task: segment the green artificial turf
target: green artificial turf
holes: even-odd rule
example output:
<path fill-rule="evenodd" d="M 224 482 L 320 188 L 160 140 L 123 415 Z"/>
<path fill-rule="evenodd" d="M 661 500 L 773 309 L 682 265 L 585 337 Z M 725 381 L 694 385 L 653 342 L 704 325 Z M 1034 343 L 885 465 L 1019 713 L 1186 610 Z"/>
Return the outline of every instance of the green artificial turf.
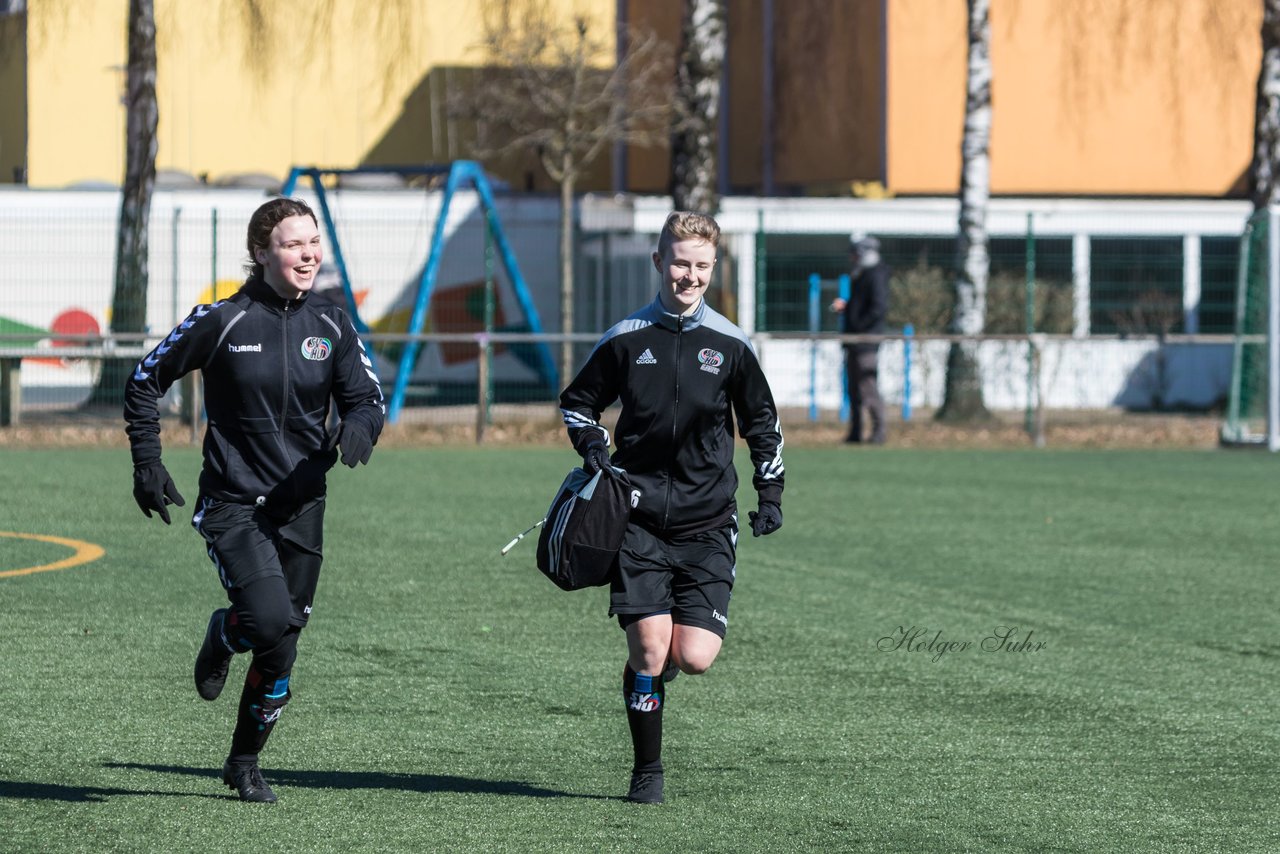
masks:
<path fill-rule="evenodd" d="M 293 676 L 293 697 L 261 761 L 281 801 L 274 806 L 240 804 L 219 781 L 245 662 L 237 658 L 226 694 L 213 704 L 196 697 L 190 668 L 210 611 L 225 600 L 190 518 L 199 454 L 176 447 L 165 458 L 187 501 L 170 527 L 142 516 L 132 501 L 127 451 L 4 451 L 0 531 L 49 535 L 102 545 L 105 557 L 73 568 L 0 578 L 0 850 L 27 851 L 1030 851 L 1273 851 L 1280 848 L 1276 826 L 1280 628 L 1274 503 L 1280 460 L 1248 452 L 977 452 L 831 448 L 788 450 L 784 529 L 768 538 L 741 537 L 729 639 L 711 672 L 669 686 L 666 717 L 667 804 L 652 808 L 622 802 L 631 761 L 620 686 L 624 636 L 606 616 L 604 590 L 562 593 L 535 571 L 532 534 L 504 559 L 498 549 L 539 517 L 574 458 L 567 449 L 377 449 L 368 468 L 332 474 L 324 572 Z M 0 573 L 60 561 L 72 550 L 54 543 L 0 537 Z"/>

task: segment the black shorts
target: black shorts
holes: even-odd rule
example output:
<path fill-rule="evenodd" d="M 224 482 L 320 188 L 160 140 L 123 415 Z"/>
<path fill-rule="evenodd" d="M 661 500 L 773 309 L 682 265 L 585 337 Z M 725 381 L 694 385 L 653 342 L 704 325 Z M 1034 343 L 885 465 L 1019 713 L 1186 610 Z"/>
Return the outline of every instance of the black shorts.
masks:
<path fill-rule="evenodd" d="M 736 574 L 736 544 L 738 532 L 735 516 L 730 523 L 721 528 L 668 541 L 633 523 L 628 525 L 618 557 L 619 571 L 611 586 L 609 615 L 642 615 L 670 611 L 674 623 L 707 629 L 723 638 L 727 632 L 729 603 Z"/>
<path fill-rule="evenodd" d="M 323 522 L 326 500 L 318 499 L 303 505 L 296 514 L 284 520 L 272 516 L 252 506 L 218 501 L 201 497 L 191 523 L 206 541 L 208 554 L 218 571 L 221 582 L 234 602 L 234 594 L 262 576 L 269 575 L 284 579 L 291 604 L 289 625 L 304 627 L 311 612 L 322 561 Z"/>

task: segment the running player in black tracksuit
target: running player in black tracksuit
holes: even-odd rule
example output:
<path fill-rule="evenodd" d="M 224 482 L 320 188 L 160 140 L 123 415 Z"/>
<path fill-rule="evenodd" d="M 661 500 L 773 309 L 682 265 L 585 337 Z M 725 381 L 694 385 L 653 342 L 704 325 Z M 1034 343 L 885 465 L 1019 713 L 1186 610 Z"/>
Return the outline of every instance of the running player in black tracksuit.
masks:
<path fill-rule="evenodd" d="M 352 324 L 341 308 L 308 297 L 323 257 L 315 214 L 300 200 L 275 199 L 261 206 L 250 219 L 247 242 L 252 265 L 245 285 L 230 299 L 198 307 L 140 362 L 126 386 L 125 416 L 134 466 L 134 495 L 144 514 L 170 522 L 167 504 L 185 505 L 162 462 L 157 401 L 175 380 L 194 370 L 202 371 L 208 420 L 198 503 L 191 523 L 204 538 L 231 605 L 212 614 L 194 667 L 199 696 L 211 701 L 221 694 L 234 653 L 251 653 L 223 778 L 246 801 L 273 802 L 277 799 L 260 772 L 257 758 L 287 700 L 298 637 L 310 614 L 321 563 L 326 471 L 335 464 L 339 446 L 345 465 L 367 462 L 383 426 L 385 409 L 380 386 Z M 331 398 L 342 421 L 331 436 L 326 423 Z"/>
<path fill-rule="evenodd" d="M 770 534 L 782 525 L 780 502 L 783 489 L 782 434 L 771 391 L 750 343 L 740 329 L 707 306 L 703 298 L 715 263 L 720 231 L 712 217 L 677 211 L 666 220 L 653 261 L 662 279 L 657 299 L 608 331 L 559 400 L 571 441 L 591 473 L 611 464 L 626 471 L 633 488 L 633 511 L 619 556 L 619 575 L 612 585 L 610 610 L 626 631 L 629 650 L 622 687 L 635 755 L 628 800 L 646 803 L 663 802 L 661 747 L 664 684 L 680 672 L 703 674 L 716 658 L 727 630 L 738 530 L 735 497 L 738 481 L 733 464 L 735 421 L 750 450 L 759 509 L 749 514 L 754 536 Z M 619 399 L 623 405 L 615 429 L 616 453 L 608 455 L 609 433 L 599 422 L 602 411 Z"/>

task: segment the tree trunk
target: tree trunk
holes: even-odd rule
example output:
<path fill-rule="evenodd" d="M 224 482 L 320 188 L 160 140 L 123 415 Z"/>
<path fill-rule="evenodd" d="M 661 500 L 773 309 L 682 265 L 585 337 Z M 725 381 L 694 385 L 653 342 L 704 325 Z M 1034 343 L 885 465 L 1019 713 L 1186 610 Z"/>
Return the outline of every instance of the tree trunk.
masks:
<path fill-rule="evenodd" d="M 156 62 L 154 9 L 152 0 L 130 0 L 129 12 L 128 60 L 126 82 L 126 161 L 117 236 L 115 270 L 110 330 L 117 333 L 138 333 L 146 331 L 148 279 L 148 232 L 151 202 L 154 187 L 157 144 L 158 108 L 156 94 Z M 94 404 L 116 404 L 123 400 L 124 383 L 137 360 L 106 359 L 90 402 Z"/>
<path fill-rule="evenodd" d="M 989 142 L 992 123 L 989 0 L 969 0 L 967 95 L 962 146 L 962 166 L 957 254 L 959 269 L 955 285 L 955 298 L 951 328 L 954 334 L 974 336 L 983 333 L 989 264 L 986 218 L 989 195 Z M 991 417 L 983 401 L 982 380 L 976 341 L 953 342 L 948 357 L 944 403 L 937 417 L 949 421 L 982 421 Z"/>
<path fill-rule="evenodd" d="M 566 335 L 575 332 L 574 311 L 574 261 L 573 248 L 575 175 L 566 158 L 566 165 L 560 185 L 560 291 L 561 329 Z M 567 339 L 562 343 L 560 377 L 561 385 L 567 384 L 575 374 L 573 343 Z"/>
<path fill-rule="evenodd" d="M 1256 211 L 1280 201 L 1280 92 L 1280 0 L 1264 0 L 1264 14 L 1261 33 L 1263 50 L 1256 90 L 1254 149 L 1250 172 L 1251 198 Z"/>
<path fill-rule="evenodd" d="M 671 141 L 671 193 L 676 210 L 688 210 L 715 215 L 719 206 L 717 160 L 721 78 L 726 51 L 725 0 L 684 0 L 683 5 L 680 55 L 677 65 L 674 116 L 675 125 Z"/>

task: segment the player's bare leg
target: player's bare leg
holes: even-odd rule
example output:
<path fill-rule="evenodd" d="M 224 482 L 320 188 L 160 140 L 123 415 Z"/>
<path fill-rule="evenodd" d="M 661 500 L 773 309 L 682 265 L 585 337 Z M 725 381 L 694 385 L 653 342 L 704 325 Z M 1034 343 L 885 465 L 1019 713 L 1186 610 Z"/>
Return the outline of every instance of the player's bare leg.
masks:
<path fill-rule="evenodd" d="M 723 641 L 720 636 L 706 629 L 698 627 L 676 624 L 672 629 L 670 648 L 670 662 L 682 672 L 693 675 L 704 673 L 709 669 L 720 651 Z"/>

